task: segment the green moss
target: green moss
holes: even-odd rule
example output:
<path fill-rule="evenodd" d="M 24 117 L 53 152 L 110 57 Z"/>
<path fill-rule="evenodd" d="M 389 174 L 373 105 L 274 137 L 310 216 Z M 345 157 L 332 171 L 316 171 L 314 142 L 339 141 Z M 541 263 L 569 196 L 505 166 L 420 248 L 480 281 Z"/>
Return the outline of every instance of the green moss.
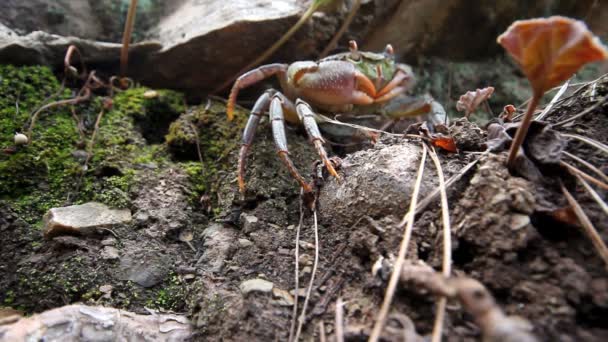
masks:
<path fill-rule="evenodd" d="M 151 308 L 176 311 L 182 311 L 185 306 L 186 286 L 175 273 L 171 273 L 164 282 L 166 285 L 155 292 L 154 296 L 149 299 L 146 303 L 146 307 L 151 307 Z"/>
<path fill-rule="evenodd" d="M 92 155 L 85 171 L 86 147 L 92 136 L 96 119 L 101 110 L 103 97 L 95 96 L 89 101 L 77 105 L 74 110 L 83 123 L 82 138 L 69 107 L 56 107 L 40 113 L 29 144 L 20 148 L 13 146 L 14 132 L 27 132 L 30 116 L 50 94 L 59 93 L 60 84 L 47 67 L 16 67 L 8 65 L 0 65 L 0 147 L 14 152 L 0 154 L 0 199 L 4 199 L 21 218 L 32 224 L 38 223 L 44 213 L 53 207 L 96 200 L 114 207 L 128 207 L 130 202 L 128 193 L 137 179 L 137 163 L 152 163 L 161 164 L 167 161 L 165 149 L 162 145 L 149 146 L 140 133 L 144 121 L 158 123 L 164 120 L 172 120 L 184 111 L 183 97 L 177 92 L 160 90 L 155 98 L 147 99 L 143 94 L 150 89 L 137 87 L 115 95 L 112 109 L 103 114 Z M 72 90 L 63 90 L 52 100 L 72 98 Z M 159 136 L 161 141 L 164 135 L 152 132 L 151 136 Z"/>
<path fill-rule="evenodd" d="M 198 107 L 183 115 L 172 124 L 166 137 L 167 144 L 174 157 L 181 160 L 182 167 L 186 170 L 194 187 L 192 200 L 198 200 L 202 195 L 214 192 L 218 177 L 223 171 L 232 171 L 235 165 L 229 161 L 228 156 L 238 150 L 242 132 L 247 121 L 248 114 L 242 110 L 237 109 L 234 120 L 230 122 L 226 119 L 225 104 L 217 101 L 212 101 L 207 105 Z"/>
<path fill-rule="evenodd" d="M 71 179 L 79 169 L 78 163 L 71 157 L 71 153 L 79 138 L 78 132 L 68 108 L 53 108 L 41 113 L 33 130 L 30 144 L 15 150 L 13 144 L 13 134 L 18 131 L 27 132 L 30 114 L 50 95 L 57 93 L 60 89 L 59 84 L 49 69 L 45 67 L 16 67 L 8 65 L 1 65 L 0 73 L 0 146 L 5 149 L 14 150 L 14 153 L 0 156 L 0 197 L 8 200 L 15 210 L 31 223 L 37 221 L 40 215 L 53 206 L 65 201 Z M 61 92 L 55 99 L 68 98 L 70 92 L 66 90 Z"/>

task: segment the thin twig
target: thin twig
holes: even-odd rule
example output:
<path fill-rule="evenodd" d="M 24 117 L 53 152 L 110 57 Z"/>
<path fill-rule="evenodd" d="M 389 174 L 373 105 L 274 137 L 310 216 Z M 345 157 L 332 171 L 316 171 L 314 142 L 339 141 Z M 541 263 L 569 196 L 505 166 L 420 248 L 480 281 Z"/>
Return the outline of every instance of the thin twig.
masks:
<path fill-rule="evenodd" d="M 318 225 L 317 222 L 317 212 L 315 208 L 313 212 L 314 222 L 315 250 L 315 254 L 311 276 L 307 290 L 301 314 L 298 321 L 298 325 L 294 339 L 294 341 L 298 341 L 301 333 L 302 328 L 306 318 L 306 312 L 308 304 L 311 294 L 313 286 L 318 265 L 319 253 Z"/>
<path fill-rule="evenodd" d="M 442 273 L 446 278 L 450 276 L 451 272 L 452 255 L 451 238 L 451 228 L 448 203 L 445 180 L 441 165 L 434 148 L 431 146 L 429 154 L 434 163 L 437 170 L 441 200 L 442 219 L 443 229 L 443 256 Z M 447 298 L 442 296 L 439 300 L 438 305 L 435 322 L 432 335 L 432 342 L 438 342 L 441 340 L 445 311 L 447 304 Z"/>
<path fill-rule="evenodd" d="M 600 177 L 606 182 L 608 183 L 608 176 L 605 174 L 599 169 L 593 165 L 586 161 L 578 157 L 577 156 L 566 151 L 561 152 L 567 156 L 573 159 L 577 162 L 583 165 L 595 173 Z"/>
<path fill-rule="evenodd" d="M 379 312 L 373 329 L 368 342 L 377 342 L 383 329 L 396 288 L 403 265 L 412 233 L 414 220 L 408 220 L 406 228 L 404 232 L 399 251 L 385 294 L 384 299 Z M 409 211 L 406 216 L 410 213 L 414 213 L 416 210 L 418 195 L 421 185 L 426 158 L 427 150 L 426 144 L 422 143 L 423 150 L 415 184 L 412 192 Z"/>
<path fill-rule="evenodd" d="M 601 196 L 579 175 L 575 175 L 587 191 L 600 207 L 608 217 L 608 204 L 602 200 Z"/>
<path fill-rule="evenodd" d="M 596 250 L 599 255 L 603 260 L 607 269 L 608 269 L 608 249 L 595 228 L 579 204 L 575 199 L 568 191 L 565 187 L 561 181 L 560 183 L 561 189 L 580 222 L 584 232 L 591 241 Z"/>
<path fill-rule="evenodd" d="M 596 103 L 592 106 L 573 116 L 567 119 L 561 121 L 552 125 L 556 127 L 562 126 L 579 118 L 590 113 L 603 104 L 608 100 L 608 96 L 604 96 Z"/>
<path fill-rule="evenodd" d="M 607 154 L 608 154 L 608 146 L 594 139 L 579 135 L 575 134 L 565 133 L 561 133 L 562 135 L 563 136 L 576 139 L 596 148 Z"/>
<path fill-rule="evenodd" d="M 573 166 L 563 161 L 560 161 L 560 165 L 564 166 L 565 167 L 574 175 L 579 175 L 583 178 L 597 185 L 603 189 L 608 191 L 608 184 L 604 183 L 597 179 L 584 172 Z"/>
<path fill-rule="evenodd" d="M 30 124 L 27 133 L 28 140 L 31 144 L 32 140 L 32 132 L 38 117 L 41 112 L 48 109 L 55 107 L 72 104 L 72 105 L 87 100 L 91 95 L 91 91 L 85 87 L 79 94 L 79 95 L 74 98 L 56 101 L 47 104 L 39 108 L 32 116 Z"/>
<path fill-rule="evenodd" d="M 295 254 L 295 288 L 294 293 L 295 295 L 291 321 L 289 337 L 288 341 L 292 342 L 294 336 L 296 324 L 297 311 L 298 307 L 299 289 L 299 244 L 301 228 L 303 223 L 304 215 L 303 190 L 301 187 L 300 196 L 300 216 L 298 225 L 296 229 Z"/>
<path fill-rule="evenodd" d="M 335 332 L 335 341 L 338 342 L 344 342 L 344 312 L 343 308 L 344 304 L 341 298 L 339 297 L 336 302 L 335 313 L 335 322 L 334 326 Z"/>
<path fill-rule="evenodd" d="M 360 6 L 361 0 L 355 0 L 350 10 L 348 15 L 345 19 L 341 26 L 332 39 L 327 45 L 321 53 L 319 59 L 323 58 L 328 55 L 328 53 L 334 49 L 337 43 L 344 33 L 349 26 L 357 12 Z"/>

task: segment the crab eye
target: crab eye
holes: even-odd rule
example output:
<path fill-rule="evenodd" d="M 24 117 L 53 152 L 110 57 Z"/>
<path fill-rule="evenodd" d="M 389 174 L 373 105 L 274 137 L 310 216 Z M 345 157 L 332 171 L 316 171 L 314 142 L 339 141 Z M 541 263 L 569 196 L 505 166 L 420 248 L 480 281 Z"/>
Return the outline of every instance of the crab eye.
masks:
<path fill-rule="evenodd" d="M 349 41 L 350 58 L 355 61 L 357 61 L 360 59 L 360 55 L 356 41 L 352 40 Z"/>
<path fill-rule="evenodd" d="M 387 44 L 384 51 L 385 55 L 390 56 L 388 57 L 392 57 L 394 56 L 394 52 L 393 48 L 391 44 Z"/>

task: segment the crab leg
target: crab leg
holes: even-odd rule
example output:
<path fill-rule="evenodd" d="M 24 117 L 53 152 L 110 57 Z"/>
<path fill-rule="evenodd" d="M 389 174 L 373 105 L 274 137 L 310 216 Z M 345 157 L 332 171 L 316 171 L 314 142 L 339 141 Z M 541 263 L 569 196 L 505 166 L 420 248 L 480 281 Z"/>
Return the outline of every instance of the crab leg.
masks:
<path fill-rule="evenodd" d="M 307 132 L 309 137 L 316 148 L 317 152 L 330 174 L 340 180 L 341 178 L 335 170 L 330 160 L 328 159 L 327 154 L 323 146 L 324 142 L 325 142 L 320 132 L 315 119 L 315 114 L 307 103 L 297 98 L 296 103 L 296 111 Z"/>
<path fill-rule="evenodd" d="M 283 103 L 280 96 L 276 95 L 271 99 L 269 114 L 272 126 L 274 141 L 280 158 L 286 166 L 291 174 L 305 191 L 307 193 L 312 191 L 312 188 L 299 173 L 295 166 L 289 157 L 289 153 L 287 143 L 284 124 Z"/>
<path fill-rule="evenodd" d="M 244 194 L 245 188 L 245 174 L 246 160 L 249 148 L 253 142 L 255 135 L 261 116 L 269 107 L 271 98 L 275 90 L 269 90 L 259 97 L 251 111 L 247 124 L 243 133 L 242 144 L 239 154 L 238 163 L 238 181 L 240 192 Z"/>
<path fill-rule="evenodd" d="M 231 90 L 226 108 L 226 113 L 229 121 L 233 120 L 233 112 L 239 90 L 245 88 L 262 80 L 277 74 L 284 75 L 289 65 L 285 64 L 276 63 L 261 66 L 246 73 L 239 77 L 235 82 Z"/>

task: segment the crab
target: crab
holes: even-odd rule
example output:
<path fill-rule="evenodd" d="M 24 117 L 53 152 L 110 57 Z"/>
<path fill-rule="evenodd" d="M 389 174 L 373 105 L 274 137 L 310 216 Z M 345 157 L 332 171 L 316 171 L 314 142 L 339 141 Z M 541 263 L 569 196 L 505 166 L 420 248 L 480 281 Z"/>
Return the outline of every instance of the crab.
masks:
<path fill-rule="evenodd" d="M 382 115 L 392 120 L 429 113 L 433 107 L 433 99 L 414 100 L 404 95 L 415 84 L 412 70 L 408 65 L 395 63 L 394 50 L 390 44 L 380 53 L 359 51 L 355 41 L 350 41 L 350 51 L 326 57 L 318 61 L 299 61 L 288 65 L 279 63 L 264 65 L 243 74 L 235 82 L 230 93 L 227 105 L 228 120 L 232 120 L 234 107 L 239 90 L 250 86 L 272 76 L 278 77 L 282 90 L 269 89 L 256 100 L 243 133 L 238 162 L 238 182 L 241 193 L 245 193 L 245 169 L 247 154 L 253 142 L 256 130 L 262 115 L 268 110 L 279 158 L 306 193 L 311 192 L 313 187 L 300 175 L 290 158 L 285 133 L 285 121 L 294 124 L 302 124 L 327 171 L 338 180 L 341 179 L 327 153 L 324 147 L 325 140 L 321 134 L 317 121 L 320 117 L 315 110 L 330 114 L 349 113 L 354 116 L 369 115 Z"/>

